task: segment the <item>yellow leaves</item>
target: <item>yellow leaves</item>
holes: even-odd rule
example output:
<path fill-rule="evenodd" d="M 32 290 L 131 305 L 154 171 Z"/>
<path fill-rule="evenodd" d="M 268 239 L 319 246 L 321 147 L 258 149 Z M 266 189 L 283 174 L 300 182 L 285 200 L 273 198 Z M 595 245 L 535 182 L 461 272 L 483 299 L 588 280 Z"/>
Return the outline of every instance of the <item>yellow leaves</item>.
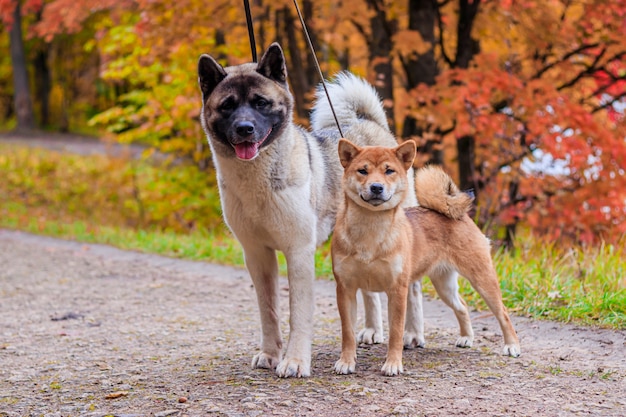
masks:
<path fill-rule="evenodd" d="M 0 161 L 0 193 L 5 201 L 12 201 L 34 208 L 45 207 L 48 214 L 59 220 L 82 220 L 105 226 L 143 227 L 184 232 L 198 228 L 209 230 L 221 223 L 221 219 L 214 172 L 202 172 L 191 166 L 178 166 L 172 169 L 165 166 L 152 166 L 148 163 L 104 156 L 88 156 L 64 155 L 53 152 L 17 147 L 0 146 L 0 154 L 7 156 Z"/>
<path fill-rule="evenodd" d="M 418 31 L 410 30 L 400 30 L 394 37 L 394 51 L 404 57 L 409 57 L 416 54 L 421 55 L 429 51 L 433 47 L 430 43 L 424 41 Z"/>

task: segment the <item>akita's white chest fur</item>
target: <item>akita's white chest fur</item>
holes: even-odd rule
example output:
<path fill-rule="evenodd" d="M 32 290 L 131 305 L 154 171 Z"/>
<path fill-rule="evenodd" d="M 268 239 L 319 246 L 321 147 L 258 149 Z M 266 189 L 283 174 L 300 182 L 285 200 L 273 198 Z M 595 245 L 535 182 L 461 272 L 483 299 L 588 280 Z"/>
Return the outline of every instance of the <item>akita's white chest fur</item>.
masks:
<path fill-rule="evenodd" d="M 252 240 L 262 243 L 269 248 L 285 251 L 288 247 L 319 244 L 326 240 L 334 224 L 334 216 L 329 220 L 319 214 L 319 204 L 324 203 L 313 184 L 314 169 L 302 169 L 302 164 L 309 161 L 302 141 L 296 142 L 293 148 L 288 148 L 289 138 L 283 138 L 286 143 L 280 143 L 284 149 L 274 147 L 267 150 L 254 161 L 240 161 L 233 158 L 215 158 L 218 174 L 218 182 L 224 215 L 227 224 L 239 240 Z M 323 177 L 323 173 L 314 172 L 319 176 Z"/>

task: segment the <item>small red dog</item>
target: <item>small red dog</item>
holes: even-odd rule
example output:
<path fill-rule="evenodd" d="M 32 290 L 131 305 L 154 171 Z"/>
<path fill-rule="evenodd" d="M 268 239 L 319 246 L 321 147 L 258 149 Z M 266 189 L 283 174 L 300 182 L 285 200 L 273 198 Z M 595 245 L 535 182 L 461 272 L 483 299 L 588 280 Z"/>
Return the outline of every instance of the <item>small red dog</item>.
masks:
<path fill-rule="evenodd" d="M 484 299 L 501 326 L 505 343 L 503 354 L 516 357 L 520 354 L 519 340 L 502 301 L 498 278 L 492 263 L 489 241 L 467 214 L 473 199 L 459 190 L 448 175 L 438 168 L 426 167 L 417 172 L 415 184 L 419 207 L 404 209 L 401 204 L 409 190 L 407 172 L 412 165 L 416 152 L 415 142 L 408 141 L 395 148 L 375 147 L 359 147 L 342 138 L 338 147 L 341 164 L 344 168 L 343 187 L 345 197 L 339 209 L 331 249 L 334 273 L 337 285 L 337 302 L 342 324 L 342 353 L 334 368 L 339 375 L 355 372 L 356 356 L 355 324 L 356 320 L 356 294 L 358 289 L 387 293 L 390 334 L 387 358 L 382 368 L 383 375 L 392 376 L 402 373 L 403 334 L 409 285 L 428 274 L 440 298 L 454 310 L 460 326 L 460 338 L 456 341 L 457 346 L 468 347 L 473 343 L 473 332 L 467 305 L 458 293 L 458 274 L 465 276 Z"/>

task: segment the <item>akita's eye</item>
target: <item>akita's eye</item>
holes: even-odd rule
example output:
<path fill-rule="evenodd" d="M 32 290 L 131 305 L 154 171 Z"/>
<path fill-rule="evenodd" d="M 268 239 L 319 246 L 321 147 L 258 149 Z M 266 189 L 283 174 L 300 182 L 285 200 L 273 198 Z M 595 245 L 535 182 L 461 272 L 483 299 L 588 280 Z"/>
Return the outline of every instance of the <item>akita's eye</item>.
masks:
<path fill-rule="evenodd" d="M 220 111 L 230 111 L 234 109 L 235 109 L 236 105 L 235 100 L 231 98 L 229 98 L 224 101 L 223 101 L 219 107 Z"/>
<path fill-rule="evenodd" d="M 386 175 L 390 175 L 396 172 L 395 170 L 388 168 L 387 168 L 385 172 Z"/>
<path fill-rule="evenodd" d="M 367 175 L 368 173 L 366 169 L 358 169 L 357 172 L 362 175 Z"/>
<path fill-rule="evenodd" d="M 257 98 L 253 103 L 255 107 L 259 109 L 263 109 L 269 106 L 270 104 L 271 103 L 267 100 L 262 98 Z"/>

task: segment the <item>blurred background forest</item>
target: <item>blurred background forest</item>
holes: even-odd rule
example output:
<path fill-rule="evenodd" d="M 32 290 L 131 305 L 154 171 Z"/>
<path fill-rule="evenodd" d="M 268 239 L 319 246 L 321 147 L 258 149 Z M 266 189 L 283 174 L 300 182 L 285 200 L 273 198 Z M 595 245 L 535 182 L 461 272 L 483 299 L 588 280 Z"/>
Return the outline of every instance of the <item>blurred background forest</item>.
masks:
<path fill-rule="evenodd" d="M 626 223 L 626 0 L 353 0 L 347 1 L 299 0 L 326 78 L 347 68 L 374 83 L 385 104 L 390 123 L 400 140 L 415 139 L 419 145 L 418 164 L 441 163 L 465 189 L 472 189 L 477 197 L 476 219 L 490 237 L 510 243 L 516 231 L 522 230 L 565 243 L 623 243 Z M 90 197 L 111 216 L 113 210 L 140 213 L 140 225 L 157 225 L 167 220 L 165 228 L 186 230 L 215 227 L 220 220 L 209 151 L 197 117 L 201 108 L 196 69 L 198 55 L 208 52 L 226 66 L 252 61 L 243 3 L 226 0 L 0 0 L 0 127 L 4 130 L 30 131 L 34 129 L 92 134 L 122 143 L 138 143 L 192 163 L 174 181 L 158 183 L 163 173 L 150 167 L 128 169 L 113 162 L 42 162 L 32 153 L 4 149 L 0 166 L 12 172 L 5 190 L 14 202 L 37 198 L 70 210 L 77 191 L 61 190 L 51 198 L 59 169 L 69 169 L 83 182 L 94 176 L 94 165 L 116 177 L 95 185 L 120 193 L 114 202 L 94 191 Z M 296 120 L 306 126 L 313 91 L 319 80 L 291 0 L 251 0 L 259 53 L 273 41 L 280 42 L 287 56 L 290 84 L 296 98 Z M 52 179 L 38 185 L 33 177 Z"/>

